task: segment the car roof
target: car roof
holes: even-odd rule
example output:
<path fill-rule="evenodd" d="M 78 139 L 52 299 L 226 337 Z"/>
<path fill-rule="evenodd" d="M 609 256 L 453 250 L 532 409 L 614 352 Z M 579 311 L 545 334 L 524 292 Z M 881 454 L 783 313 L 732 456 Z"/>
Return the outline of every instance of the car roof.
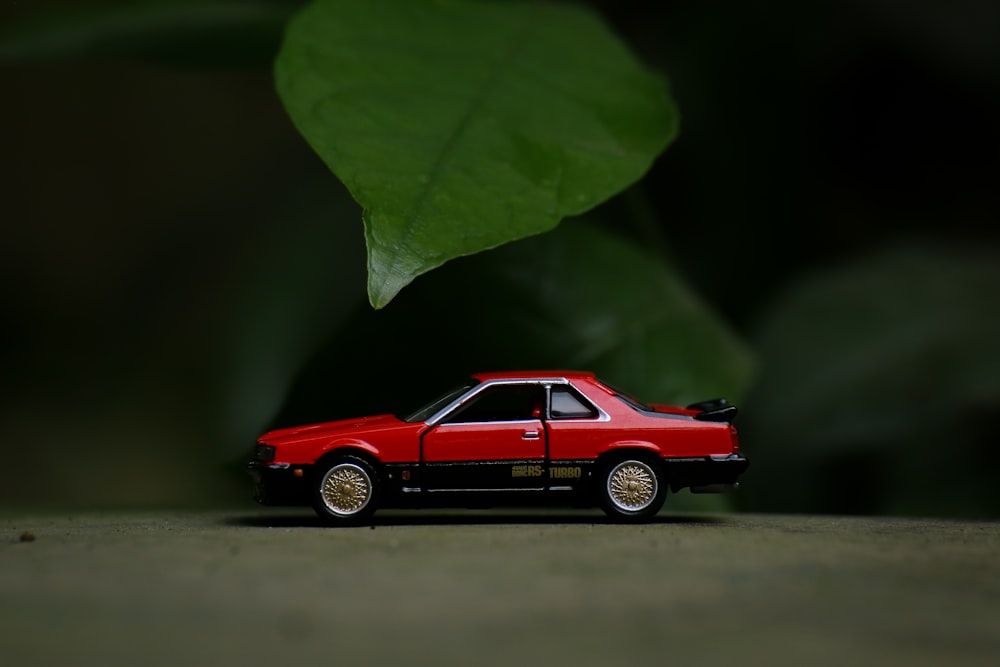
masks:
<path fill-rule="evenodd" d="M 592 379 L 595 377 L 594 373 L 587 371 L 563 370 L 533 370 L 529 371 L 503 371 L 479 373 L 473 374 L 472 377 L 481 382 L 493 380 L 505 380 L 528 379 L 534 380 L 543 379 Z"/>

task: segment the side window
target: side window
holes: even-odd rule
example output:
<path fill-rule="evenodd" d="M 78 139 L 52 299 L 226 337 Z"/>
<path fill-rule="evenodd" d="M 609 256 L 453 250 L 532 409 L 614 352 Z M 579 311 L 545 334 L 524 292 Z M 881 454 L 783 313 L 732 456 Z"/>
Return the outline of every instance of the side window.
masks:
<path fill-rule="evenodd" d="M 551 392 L 551 400 L 550 415 L 551 419 L 583 419 L 596 418 L 598 414 L 597 410 L 571 387 L 563 386 L 553 386 Z"/>
<path fill-rule="evenodd" d="M 491 387 L 484 390 L 470 402 L 445 419 L 442 423 L 497 422 L 539 419 L 544 405 L 544 389 L 538 384 L 510 384 Z"/>

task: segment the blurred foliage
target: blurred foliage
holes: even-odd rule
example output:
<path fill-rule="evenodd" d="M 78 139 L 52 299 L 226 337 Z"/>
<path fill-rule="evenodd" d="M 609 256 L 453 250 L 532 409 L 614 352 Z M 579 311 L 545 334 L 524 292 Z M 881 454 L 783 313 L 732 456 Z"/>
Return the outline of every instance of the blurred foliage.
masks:
<path fill-rule="evenodd" d="M 761 455 L 774 462 L 758 473 L 745 501 L 761 509 L 783 509 L 786 493 L 796 498 L 802 511 L 944 514 L 967 513 L 986 515 L 1000 506 L 1000 487 L 992 483 L 994 472 L 988 462 L 995 440 L 993 424 L 1000 418 L 1000 311 L 995 300 L 1000 294 L 1000 254 L 966 249 L 903 247 L 805 278 L 780 297 L 765 317 L 755 339 L 764 358 L 769 359 L 747 408 L 743 431 Z"/>
<path fill-rule="evenodd" d="M 638 179 L 676 133 L 677 118 L 662 78 L 645 70 L 596 15 L 571 6 L 547 4 L 459 2 L 414 2 L 410 0 L 317 0 L 296 16 L 290 25 L 275 67 L 278 91 L 296 126 L 364 208 L 368 261 L 368 295 L 374 307 L 381 308 L 414 278 L 448 261 L 553 228 L 565 215 L 585 212 Z"/>
<path fill-rule="evenodd" d="M 0 272 L 5 284 L 0 352 L 5 374 L 0 412 L 7 450 L 20 463 L 0 483 L 2 502 L 125 503 L 210 502 L 247 496 L 237 463 L 256 433 L 271 425 L 401 407 L 421 400 L 468 371 L 541 365 L 588 367 L 650 402 L 682 401 L 728 393 L 741 402 L 741 441 L 753 464 L 736 499 L 750 510 L 1000 516 L 987 450 L 1000 405 L 997 289 L 1000 66 L 996 3 L 831 2 L 795 3 L 580 1 L 601 14 L 645 64 L 670 75 L 672 92 L 684 114 L 684 131 L 639 183 L 580 219 L 565 220 L 556 231 L 455 261 L 418 279 L 383 311 L 366 306 L 362 212 L 298 136 L 277 99 L 269 71 L 287 15 L 303 3 L 148 1 L 67 9 L 55 1 L 0 6 L 0 61 L 6 84 L 4 155 L 6 166 Z"/>
<path fill-rule="evenodd" d="M 73 6 L 24 20 L 5 32 L 0 43 L 0 60 L 57 62 L 64 59 L 104 59 L 135 57 L 166 63 L 196 66 L 217 65 L 267 67 L 273 60 L 285 26 L 297 4 L 276 0 L 146 0 L 137 2 L 108 4 L 94 7 Z"/>

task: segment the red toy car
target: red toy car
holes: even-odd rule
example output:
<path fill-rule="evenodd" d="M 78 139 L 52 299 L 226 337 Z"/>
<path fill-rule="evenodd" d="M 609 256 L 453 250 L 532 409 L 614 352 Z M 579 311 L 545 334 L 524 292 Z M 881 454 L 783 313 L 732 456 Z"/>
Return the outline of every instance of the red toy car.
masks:
<path fill-rule="evenodd" d="M 740 453 L 736 429 L 731 425 L 737 409 L 720 399 L 683 408 L 644 404 L 598 381 L 592 373 L 560 371 L 481 373 L 408 416 L 384 415 L 275 430 L 260 436 L 249 469 L 255 481 L 257 500 L 263 504 L 312 505 L 321 517 L 333 524 L 354 525 L 368 521 L 377 508 L 430 507 L 480 507 L 522 505 L 600 506 L 611 518 L 626 521 L 647 520 L 661 509 L 667 492 L 689 487 L 694 492 L 716 492 L 735 485 L 749 463 Z"/>

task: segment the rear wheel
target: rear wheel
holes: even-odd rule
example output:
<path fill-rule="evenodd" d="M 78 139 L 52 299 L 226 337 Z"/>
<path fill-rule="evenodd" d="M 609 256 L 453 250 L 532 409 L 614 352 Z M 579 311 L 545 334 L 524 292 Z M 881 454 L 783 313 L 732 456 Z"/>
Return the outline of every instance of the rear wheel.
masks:
<path fill-rule="evenodd" d="M 356 525 L 366 522 L 374 513 L 377 508 L 378 488 L 378 478 L 374 469 L 366 460 L 350 455 L 332 459 L 318 469 L 313 488 L 313 506 L 319 516 L 331 524 L 348 525 Z"/>
<path fill-rule="evenodd" d="M 642 457 L 631 456 L 612 460 L 604 467 L 600 482 L 599 494 L 601 507 L 611 518 L 622 521 L 640 521 L 649 519 L 661 509 L 666 497 L 667 489 L 661 466 L 658 462 Z"/>

